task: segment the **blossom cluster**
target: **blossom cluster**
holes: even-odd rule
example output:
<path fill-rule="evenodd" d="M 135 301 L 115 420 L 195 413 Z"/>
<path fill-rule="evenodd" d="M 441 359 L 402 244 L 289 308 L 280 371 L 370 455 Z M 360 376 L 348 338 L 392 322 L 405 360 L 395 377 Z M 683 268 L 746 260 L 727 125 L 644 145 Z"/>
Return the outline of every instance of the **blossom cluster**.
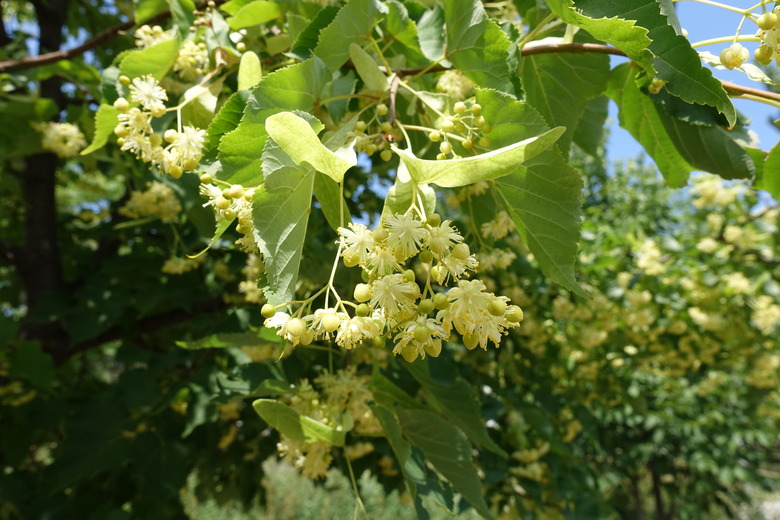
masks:
<path fill-rule="evenodd" d="M 243 236 L 235 242 L 245 251 L 251 253 L 258 253 L 259 249 L 254 232 L 254 222 L 252 212 L 252 200 L 255 190 L 251 188 L 245 188 L 238 184 L 223 188 L 213 184 L 213 180 L 208 174 L 201 176 L 200 193 L 210 198 L 203 206 L 213 206 L 217 218 L 228 220 L 238 219 L 236 230 Z"/>
<path fill-rule="evenodd" d="M 187 40 L 181 45 L 172 69 L 182 80 L 190 82 L 201 76 L 209 69 L 210 63 L 207 47 L 204 42 L 196 42 L 192 40 Z M 172 39 L 177 35 L 175 29 L 164 30 L 158 25 L 152 26 L 144 25 L 135 31 L 136 46 L 140 48 L 147 48 Z"/>
<path fill-rule="evenodd" d="M 755 52 L 755 57 L 757 61 L 763 65 L 767 65 L 773 60 L 775 60 L 776 65 L 780 65 L 780 5 L 776 5 L 773 11 L 764 13 L 758 17 L 757 22 L 759 29 L 756 36 L 761 40 L 761 44 Z"/>
<path fill-rule="evenodd" d="M 382 431 L 381 425 L 371 410 L 369 402 L 373 400 L 368 377 L 356 375 L 354 366 L 332 373 L 325 371 L 314 380 L 316 388 L 307 380 L 301 381 L 294 393 L 286 397 L 287 403 L 297 412 L 332 427 L 337 427 L 344 416 L 348 414 L 354 425 L 353 432 L 358 435 L 376 435 Z M 325 442 L 302 442 L 294 440 L 282 434 L 277 447 L 280 455 L 289 459 L 293 466 L 299 469 L 304 476 L 314 479 L 325 477 L 332 460 L 331 451 L 332 445 Z M 347 447 L 347 455 L 353 459 L 363 456 L 373 451 L 373 445 L 369 443 L 358 443 Z"/>
<path fill-rule="evenodd" d="M 346 302 L 355 309 L 352 317 L 340 299 L 335 307 L 321 308 L 309 313 L 310 303 L 303 305 L 292 315 L 272 307 L 263 309 L 267 326 L 277 328 L 277 333 L 295 345 L 308 344 L 315 340 L 333 340 L 341 347 L 350 349 L 378 337 L 390 337 L 396 342 L 392 353 L 402 355 L 408 363 L 428 355 L 435 357 L 441 352 L 443 342 L 449 340 L 455 331 L 460 334 L 466 347 L 472 349 L 478 346 L 486 349 L 490 341 L 497 346 L 509 328 L 515 327 L 522 319 L 522 310 L 517 306 L 509 304 L 509 298 L 488 292 L 484 283 L 479 279 L 470 280 L 466 277 L 477 269 L 478 262 L 451 221 L 442 221 L 438 214 L 424 220 L 411 212 L 386 216 L 375 230 L 371 230 L 362 224 L 352 223 L 346 228 L 339 228 L 339 245 L 341 258 L 347 267 L 360 266 L 365 282 L 355 286 L 354 295 L 357 304 Z M 416 258 L 424 280 L 421 289 L 414 271 L 406 266 Z M 435 291 L 431 282 L 438 284 L 441 288 Z"/>
<path fill-rule="evenodd" d="M 123 151 L 129 151 L 145 162 L 150 162 L 175 178 L 179 178 L 184 172 L 195 169 L 200 162 L 206 134 L 205 130 L 186 125 L 180 130 L 168 129 L 162 137 L 154 131 L 152 124 L 154 118 L 162 117 L 167 111 L 165 103 L 168 98 L 166 92 L 151 74 L 133 79 L 129 86 L 130 102 L 124 98 L 118 98 L 114 105 L 120 112 L 118 118 L 119 122 L 114 131 L 118 138 L 118 143 Z M 131 107 L 130 101 L 139 105 Z"/>
<path fill-rule="evenodd" d="M 155 181 L 148 184 L 146 190 L 132 192 L 129 200 L 123 207 L 119 209 L 119 213 L 129 218 L 134 219 L 146 217 L 154 217 L 158 218 L 165 223 L 170 223 L 175 222 L 182 208 L 179 201 L 172 188 L 158 181 Z"/>
<path fill-rule="evenodd" d="M 71 158 L 77 156 L 79 152 L 87 145 L 84 135 L 76 125 L 69 123 L 61 123 L 52 122 L 38 125 L 36 126 L 41 135 L 41 146 L 46 150 L 53 152 L 60 158 Z"/>

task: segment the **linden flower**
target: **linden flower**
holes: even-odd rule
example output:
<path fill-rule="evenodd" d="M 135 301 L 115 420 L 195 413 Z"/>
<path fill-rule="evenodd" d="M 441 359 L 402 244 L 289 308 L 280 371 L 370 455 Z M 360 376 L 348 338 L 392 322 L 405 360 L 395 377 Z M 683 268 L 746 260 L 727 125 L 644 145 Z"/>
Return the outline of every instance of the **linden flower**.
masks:
<path fill-rule="evenodd" d="M 418 357 L 424 359 L 427 353 L 433 357 L 437 357 L 441 350 L 441 341 L 447 336 L 440 322 L 426 316 L 421 315 L 414 319 L 407 322 L 401 325 L 401 332 L 395 336 L 396 345 L 393 350 L 394 355 L 402 354 L 404 358 L 407 362 L 412 362 Z"/>
<path fill-rule="evenodd" d="M 133 191 L 127 203 L 119 210 L 120 214 L 132 219 L 136 219 L 148 216 L 153 216 L 159 218 L 162 222 L 169 223 L 174 222 L 178 219 L 178 215 L 181 211 L 181 205 L 172 188 L 157 181 L 148 184 L 148 189 L 144 191 Z"/>
<path fill-rule="evenodd" d="M 375 337 L 380 335 L 382 330 L 381 321 L 370 317 L 360 317 L 356 316 L 349 319 L 345 319 L 341 323 L 336 336 L 336 343 L 342 347 L 350 350 L 356 347 L 361 341 Z"/>
<path fill-rule="evenodd" d="M 651 275 L 657 275 L 664 272 L 664 267 L 661 261 L 661 252 L 656 243 L 652 239 L 647 239 L 636 253 L 637 259 L 636 263 L 639 268 L 645 271 L 646 274 Z"/>
<path fill-rule="evenodd" d="M 379 309 L 387 317 L 392 318 L 401 314 L 407 314 L 416 311 L 415 302 L 419 295 L 419 288 L 414 282 L 406 282 L 401 274 L 392 274 L 381 278 L 373 282 L 372 287 L 372 296 L 370 300 L 371 307 Z"/>
<path fill-rule="evenodd" d="M 173 69 L 184 81 L 192 81 L 205 72 L 209 65 L 209 57 L 205 43 L 196 43 L 192 41 L 187 41 L 182 44 L 173 67 Z"/>
<path fill-rule="evenodd" d="M 447 252 L 456 244 L 463 242 L 463 238 L 454 227 L 451 226 L 451 220 L 442 221 L 439 226 L 432 226 L 429 231 L 429 239 L 427 245 L 431 252 L 437 255 L 441 255 Z"/>
<path fill-rule="evenodd" d="M 475 271 L 479 265 L 477 260 L 472 254 L 466 258 L 461 258 L 453 254 L 449 254 L 441 259 L 440 265 L 444 268 L 437 271 L 435 276 L 436 280 L 440 285 L 445 283 L 448 276 L 452 276 L 454 279 L 458 279 L 468 270 Z"/>
<path fill-rule="evenodd" d="M 339 312 L 332 308 L 325 309 L 317 309 L 314 313 L 311 326 L 317 337 L 323 336 L 328 339 L 330 339 L 331 334 L 340 328 L 342 321 L 349 320 L 349 316 L 343 312 Z"/>
<path fill-rule="evenodd" d="M 342 248 L 342 256 L 345 258 L 357 257 L 360 264 L 366 264 L 370 254 L 374 246 L 374 240 L 372 232 L 363 224 L 348 223 L 349 229 L 341 227 L 337 229 L 340 236 L 340 241 Z"/>
<path fill-rule="evenodd" d="M 48 123 L 39 127 L 42 134 L 41 144 L 44 149 L 54 152 L 59 158 L 69 158 L 77 156 L 79 153 L 87 144 L 84 136 L 77 126 L 70 123 Z"/>
<path fill-rule="evenodd" d="M 140 48 L 146 48 L 171 39 L 174 37 L 175 29 L 172 29 L 165 31 L 158 25 L 151 27 L 148 25 L 143 25 L 135 31 L 134 36 L 136 39 L 136 46 Z"/>
<path fill-rule="evenodd" d="M 488 307 L 494 302 L 508 303 L 509 299 L 503 296 L 499 297 L 487 292 L 484 283 L 479 280 L 458 280 L 458 287 L 451 288 L 447 294 L 450 304 L 448 308 L 439 312 L 438 316 L 442 321 L 443 329 L 449 333 L 453 326 L 461 335 L 475 335 L 479 345 L 486 349 L 488 339 L 498 344 L 504 329 L 515 324 L 510 324 L 503 315 L 495 316 L 488 311 Z"/>
<path fill-rule="evenodd" d="M 389 248 L 393 250 L 399 260 L 404 260 L 413 256 L 419 251 L 421 244 L 429 238 L 429 231 L 424 227 L 423 223 L 409 214 L 404 215 L 390 216 L 385 219 L 385 227 L 389 234 L 386 241 Z"/>
<path fill-rule="evenodd" d="M 740 66 L 749 59 L 749 51 L 739 43 L 735 42 L 729 47 L 720 52 L 720 60 L 723 65 L 730 70 Z"/>
<path fill-rule="evenodd" d="M 516 228 L 514 222 L 507 212 L 502 210 L 497 214 L 493 220 L 483 223 L 481 227 L 481 233 L 484 238 L 498 240 L 506 236 Z"/>
<path fill-rule="evenodd" d="M 720 246 L 718 242 L 714 239 L 710 237 L 705 237 L 696 244 L 696 248 L 701 252 L 710 254 L 715 252 Z"/>
<path fill-rule="evenodd" d="M 380 247 L 375 247 L 372 251 L 365 264 L 372 275 L 384 276 L 399 272 L 401 270 L 401 266 L 392 251 L 386 248 Z"/>
<path fill-rule="evenodd" d="M 181 133 L 180 131 L 172 145 L 178 149 L 183 155 L 187 159 L 199 158 L 201 154 L 202 148 L 205 142 L 206 130 L 194 127 L 185 125 Z"/>
<path fill-rule="evenodd" d="M 166 91 L 160 86 L 155 78 L 151 74 L 133 79 L 130 86 L 131 100 L 140 104 L 154 115 L 158 116 L 165 112 L 165 107 L 164 102 L 168 99 Z"/>
<path fill-rule="evenodd" d="M 497 348 L 500 343 L 502 335 L 506 333 L 505 329 L 512 325 L 502 316 L 499 317 L 484 313 L 484 318 L 472 325 L 469 335 L 477 339 L 477 343 L 483 350 L 487 350 L 488 341 L 492 341 Z M 457 329 L 457 321 L 455 324 Z"/>

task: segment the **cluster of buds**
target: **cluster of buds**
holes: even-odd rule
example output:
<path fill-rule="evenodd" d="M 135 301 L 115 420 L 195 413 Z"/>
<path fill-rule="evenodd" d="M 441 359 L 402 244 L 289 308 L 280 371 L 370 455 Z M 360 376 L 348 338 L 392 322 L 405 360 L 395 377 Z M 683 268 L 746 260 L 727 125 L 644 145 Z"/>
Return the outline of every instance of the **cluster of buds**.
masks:
<path fill-rule="evenodd" d="M 445 160 L 449 158 L 458 159 L 462 157 L 454 152 L 453 147 L 449 137 L 454 133 L 460 134 L 464 137 L 459 144 L 469 152 L 477 152 L 478 148 L 485 149 L 489 147 L 491 143 L 486 134 L 490 133 L 491 129 L 490 125 L 486 123 L 485 118 L 481 115 L 482 107 L 476 103 L 467 104 L 459 100 L 453 106 L 454 115 L 443 120 L 439 126 L 440 130 L 435 130 L 427 134 L 431 142 L 440 142 L 439 147 L 440 152 L 437 156 L 437 160 Z"/>
<path fill-rule="evenodd" d="M 763 65 L 767 65 L 774 59 L 777 65 L 780 65 L 780 6 L 776 6 L 772 12 L 766 12 L 759 16 L 756 22 L 759 28 L 757 35 L 761 41 L 761 45 L 756 49 L 755 54 L 756 61 Z"/>
<path fill-rule="evenodd" d="M 41 145 L 44 149 L 52 152 L 61 158 L 71 158 L 77 156 L 82 149 L 86 146 L 86 141 L 84 136 L 77 125 L 69 123 L 61 123 L 51 122 L 34 126 L 41 134 Z"/>
<path fill-rule="evenodd" d="M 123 151 L 130 151 L 143 161 L 152 163 L 174 178 L 179 178 L 186 171 L 194 170 L 198 165 L 202 157 L 202 150 L 205 140 L 205 130 L 186 125 L 179 131 L 170 128 L 161 136 L 152 129 L 152 120 L 163 116 L 167 111 L 165 104 L 168 98 L 166 93 L 153 76 L 147 75 L 131 80 L 125 77 L 119 78 L 122 83 L 129 85 L 130 101 L 123 97 L 118 98 L 113 105 L 120 113 L 118 117 L 119 122 L 114 131 L 118 138 L 118 143 Z M 163 141 L 168 145 L 163 147 Z M 138 104 L 131 107 L 131 103 Z"/>
<path fill-rule="evenodd" d="M 376 107 L 373 118 L 367 121 L 360 120 L 356 122 L 354 130 L 350 136 L 355 138 L 355 147 L 358 152 L 363 152 L 370 156 L 380 151 L 381 160 L 388 161 L 392 159 L 393 155 L 388 144 L 404 138 L 400 132 L 396 137 L 393 133 L 393 126 L 387 117 L 389 109 L 384 103 L 380 103 Z"/>
<path fill-rule="evenodd" d="M 509 328 L 517 326 L 524 316 L 519 306 L 509 305 L 509 298 L 488 292 L 482 280 L 467 280 L 467 275 L 478 267 L 477 260 L 452 223 L 435 214 L 424 220 L 411 212 L 385 217 L 377 228 L 372 230 L 361 224 L 351 223 L 348 228 L 339 228 L 339 251 L 345 267 L 361 267 L 364 281 L 354 288 L 354 302 L 344 302 L 339 298 L 334 306 L 311 311 L 312 300 L 307 300 L 293 315 L 280 311 L 268 303 L 262 310 L 267 326 L 278 329 L 277 333 L 295 345 L 305 345 L 317 340 L 333 340 L 341 347 L 351 349 L 379 338 L 392 338 L 395 344 L 393 353 L 402 355 L 408 363 L 427 355 L 435 357 L 441 352 L 442 342 L 450 340 L 455 330 L 462 336 L 464 345 L 470 349 L 480 346 L 485 350 L 490 341 L 497 346 Z M 419 285 L 416 273 L 406 266 L 416 259 L 424 280 Z M 347 305 L 353 309 L 352 315 L 348 312 Z"/>
<path fill-rule="evenodd" d="M 259 252 L 258 245 L 254 237 L 254 222 L 252 214 L 252 200 L 255 192 L 255 188 L 246 188 L 241 185 L 237 184 L 221 188 L 215 184 L 211 175 L 204 173 L 201 177 L 200 193 L 210 198 L 203 206 L 213 206 L 217 218 L 228 220 L 239 219 L 235 230 L 243 236 L 235 242 L 245 251 L 251 253 Z"/>

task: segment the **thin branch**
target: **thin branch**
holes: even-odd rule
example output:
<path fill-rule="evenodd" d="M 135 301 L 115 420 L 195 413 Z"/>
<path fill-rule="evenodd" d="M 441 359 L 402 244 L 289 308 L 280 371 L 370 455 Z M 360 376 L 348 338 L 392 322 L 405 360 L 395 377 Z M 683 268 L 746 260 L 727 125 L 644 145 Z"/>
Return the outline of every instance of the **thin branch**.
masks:
<path fill-rule="evenodd" d="M 780 102 L 780 93 L 771 92 L 744 86 L 727 81 L 721 80 L 724 88 L 730 96 L 739 97 L 743 95 L 747 95 L 774 100 Z"/>
<path fill-rule="evenodd" d="M 97 337 L 89 339 L 69 347 L 62 358 L 55 360 L 58 364 L 62 364 L 76 354 L 116 340 L 127 338 L 132 330 L 132 334 L 145 334 L 154 332 L 191 321 L 204 313 L 211 314 L 219 313 L 227 309 L 228 305 L 222 297 L 195 303 L 190 309 L 177 309 L 144 318 L 132 323 L 125 323 L 113 327 L 105 331 Z"/>
<path fill-rule="evenodd" d="M 0 62 L 0 73 L 10 72 L 32 68 L 56 62 L 62 60 L 69 60 L 81 55 L 94 48 L 115 38 L 119 33 L 128 29 L 134 26 L 135 21 L 132 19 L 107 29 L 80 45 L 71 49 L 54 51 L 36 56 L 32 56 L 19 60 L 9 60 Z M 171 15 L 167 11 L 166 16 Z"/>

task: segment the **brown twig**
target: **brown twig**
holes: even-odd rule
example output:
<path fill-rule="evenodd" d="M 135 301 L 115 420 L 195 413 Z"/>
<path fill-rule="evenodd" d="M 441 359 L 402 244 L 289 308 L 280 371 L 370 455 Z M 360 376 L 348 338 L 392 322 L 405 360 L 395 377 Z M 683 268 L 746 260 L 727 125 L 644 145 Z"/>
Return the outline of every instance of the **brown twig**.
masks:
<path fill-rule="evenodd" d="M 78 56 L 100 45 L 113 39 L 121 32 L 130 29 L 136 22 L 132 19 L 107 29 L 80 45 L 71 49 L 65 50 L 60 50 L 29 57 L 19 60 L 8 60 L 0 62 L 0 73 L 4 73 L 27 69 L 49 64 L 62 60 L 68 60 Z M 166 16 L 170 16 L 170 12 L 165 12 Z"/>

